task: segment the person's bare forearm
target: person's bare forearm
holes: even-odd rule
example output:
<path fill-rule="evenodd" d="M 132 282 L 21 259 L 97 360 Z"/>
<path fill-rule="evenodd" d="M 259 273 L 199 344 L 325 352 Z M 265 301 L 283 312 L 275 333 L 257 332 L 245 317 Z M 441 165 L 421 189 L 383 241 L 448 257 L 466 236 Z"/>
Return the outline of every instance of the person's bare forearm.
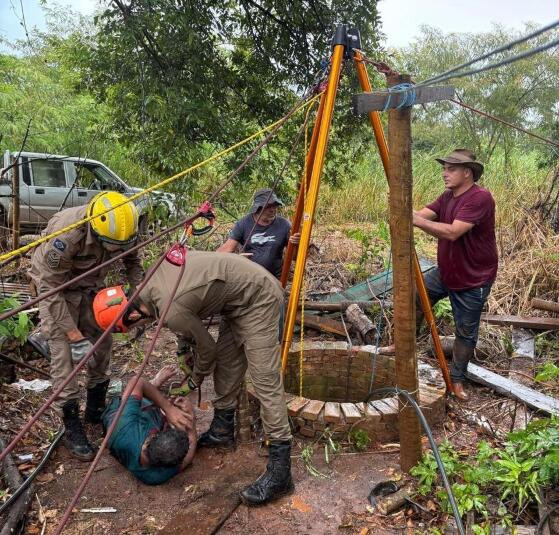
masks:
<path fill-rule="evenodd" d="M 143 381 L 142 390 L 142 396 L 147 398 L 150 400 L 161 409 L 166 412 L 173 406 L 169 400 L 152 384 L 146 381 Z"/>
<path fill-rule="evenodd" d="M 450 224 L 432 221 L 418 216 L 414 218 L 414 226 L 439 239 L 444 239 L 452 241 L 455 241 L 459 236 Z"/>

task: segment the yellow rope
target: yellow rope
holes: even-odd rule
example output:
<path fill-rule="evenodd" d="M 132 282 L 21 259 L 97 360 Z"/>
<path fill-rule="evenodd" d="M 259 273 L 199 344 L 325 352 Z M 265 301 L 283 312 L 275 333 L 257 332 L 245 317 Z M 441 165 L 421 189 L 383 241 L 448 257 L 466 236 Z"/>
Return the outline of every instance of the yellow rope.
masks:
<path fill-rule="evenodd" d="M 306 281 L 303 277 L 303 282 L 301 292 L 302 297 L 300 329 L 300 344 L 299 367 L 299 396 L 303 398 L 303 385 L 304 341 L 304 305 L 306 294 Z M 305 120 L 304 155 L 303 153 L 304 160 L 303 181 L 306 182 L 307 173 L 308 139 L 308 117 L 313 108 L 309 107 L 306 113 Z M 303 182 L 303 207 L 306 202 L 306 186 Z"/>
<path fill-rule="evenodd" d="M 135 200 L 157 189 L 167 185 L 201 167 L 231 152 L 262 134 L 274 128 L 284 120 L 283 118 L 267 126 L 236 144 L 219 152 L 181 172 L 174 175 L 130 197 L 124 202 L 94 216 L 89 216 L 60 230 L 54 232 L 15 250 L 13 250 L 0 256 L 0 263 L 13 257 L 24 253 L 53 238 L 79 227 L 95 218 L 119 207 Z M 311 99 L 304 103 L 296 109 L 295 113 L 309 106 L 317 100 L 321 95 L 321 93 L 316 95 Z"/>

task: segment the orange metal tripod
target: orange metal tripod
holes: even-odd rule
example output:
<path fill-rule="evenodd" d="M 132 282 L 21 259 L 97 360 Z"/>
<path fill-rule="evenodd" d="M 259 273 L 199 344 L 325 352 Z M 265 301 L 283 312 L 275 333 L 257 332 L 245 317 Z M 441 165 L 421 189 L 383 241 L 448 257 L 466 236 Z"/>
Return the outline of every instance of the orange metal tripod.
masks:
<path fill-rule="evenodd" d="M 297 203 L 292 225 L 292 234 L 299 232 L 302 220 L 302 232 L 287 312 L 282 345 L 282 369 L 285 373 L 289 349 L 292 341 L 293 332 L 312 228 L 321 175 L 332 117 L 335 97 L 339 83 L 341 64 L 346 48 L 344 44 L 335 44 L 327 88 L 320 101 L 307 158 L 306 174 L 301 181 Z M 417 290 L 427 323 L 430 329 L 436 356 L 444 378 L 447 390 L 452 393 L 452 383 L 425 285 L 417 255 L 414 251 L 413 263 Z M 378 112 L 372 111 L 369 116 L 385 172 L 388 179 L 389 159 L 388 147 Z M 371 86 L 361 52 L 354 49 L 353 56 L 361 89 L 365 92 L 372 92 Z M 285 288 L 293 256 L 293 245 L 289 243 L 282 270 L 281 283 Z M 307 206 L 302 206 L 306 194 Z"/>

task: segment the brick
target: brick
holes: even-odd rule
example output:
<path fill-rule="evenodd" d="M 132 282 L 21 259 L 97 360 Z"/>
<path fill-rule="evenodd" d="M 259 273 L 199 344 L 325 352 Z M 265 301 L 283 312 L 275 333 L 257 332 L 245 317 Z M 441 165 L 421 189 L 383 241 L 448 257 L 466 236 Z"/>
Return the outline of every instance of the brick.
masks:
<path fill-rule="evenodd" d="M 339 403 L 333 402 L 326 402 L 324 410 L 324 421 L 339 424 L 337 423 L 342 423 L 342 415 Z"/>
<path fill-rule="evenodd" d="M 301 416 L 306 419 L 313 421 L 317 420 L 319 415 L 323 408 L 325 404 L 325 402 L 318 400 L 311 400 L 306 404 L 304 408 L 301 412 Z"/>
<path fill-rule="evenodd" d="M 325 426 L 324 422 L 317 420 L 312 423 L 312 428 L 317 431 L 324 431 Z"/>
<path fill-rule="evenodd" d="M 346 422 L 351 423 L 361 420 L 362 416 L 360 412 L 353 403 L 341 403 L 341 409 L 345 417 Z"/>
<path fill-rule="evenodd" d="M 369 402 L 366 407 L 365 414 L 368 419 L 373 421 L 380 422 L 382 414 L 377 410 L 373 402 Z"/>
<path fill-rule="evenodd" d="M 316 431 L 311 428 L 305 427 L 304 427 L 300 429 L 299 432 L 302 436 L 313 438 L 315 437 Z"/>
<path fill-rule="evenodd" d="M 297 416 L 301 410 L 309 401 L 308 399 L 300 397 L 294 397 L 288 404 L 288 412 L 289 416 Z"/>

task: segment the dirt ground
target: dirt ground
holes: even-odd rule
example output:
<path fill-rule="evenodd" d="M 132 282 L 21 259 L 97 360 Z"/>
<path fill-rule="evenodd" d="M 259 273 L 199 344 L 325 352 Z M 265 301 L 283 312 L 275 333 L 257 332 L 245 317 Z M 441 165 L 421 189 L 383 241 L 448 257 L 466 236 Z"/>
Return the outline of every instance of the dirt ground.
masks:
<path fill-rule="evenodd" d="M 327 477 L 313 477 L 306 469 L 300 457 L 302 448 L 312 443 L 297 437 L 293 450 L 293 473 L 296 489 L 294 493 L 264 507 L 250 508 L 238 504 L 238 491 L 265 470 L 266 458 L 258 441 L 240 446 L 234 451 L 202 450 L 196 455 L 193 465 L 164 485 L 153 487 L 142 485 L 108 453 L 104 454 L 81 498 L 64 532 L 70 534 L 176 534 L 181 533 L 208 534 L 224 521 L 217 533 L 267 533 L 325 534 L 404 533 L 425 532 L 430 524 L 442 522 L 439 512 L 428 513 L 409 507 L 385 517 L 370 511 L 368 494 L 377 482 L 394 479 L 401 485 L 407 480 L 399 471 L 399 444 L 374 444 L 366 451 L 359 454 L 343 443 L 343 452 L 326 462 L 322 444 L 316 444 L 313 462 L 315 468 Z M 63 446 L 59 446 L 37 481 L 36 492 L 25 533 L 31 535 L 52 533 L 89 466 L 71 457 Z M 434 430 L 437 441 L 449 439 L 458 450 L 468 451 L 482 438 L 487 438 L 479 427 L 463 418 L 463 412 L 484 406 L 502 426 L 506 424 L 506 414 L 499 405 L 510 403 L 501 398 L 497 399 L 489 390 L 471 386 L 472 400 L 459 406 L 449 400 L 449 420 Z M 161 366 L 174 361 L 175 343 L 172 333 L 165 331 L 157 345 L 146 376 L 151 378 Z M 112 374 L 126 382 L 139 364 L 139 360 L 131 358 L 130 346 L 117 341 Z M 201 407 L 196 409 L 199 432 L 204 432 L 212 418 L 211 396 L 213 391 L 210 379 L 204 383 Z M 88 434 L 99 443 L 102 437 L 100 428 L 88 427 Z M 111 506 L 116 512 L 97 513 L 81 510 Z M 28 443 L 17 449 L 19 453 L 25 452 Z"/>
<path fill-rule="evenodd" d="M 355 452 L 348 443 L 342 443 L 342 452 L 325 463 L 324 444 L 296 438 L 292 454 L 295 492 L 261 508 L 248 508 L 238 502 L 238 491 L 261 473 L 267 464 L 257 437 L 253 443 L 242 445 L 233 451 L 202 450 L 196 455 L 193 465 L 164 485 L 151 488 L 140 483 L 105 451 L 64 532 L 68 534 L 210 534 L 264 533 L 283 534 L 358 534 L 427 533 L 430 527 L 448 525 L 449 519 L 428 503 L 407 506 L 385 517 L 371 510 L 368 500 L 369 491 L 380 481 L 396 480 L 400 486 L 409 480 L 399 472 L 399 444 L 373 444 L 364 452 Z M 437 442 L 450 441 L 458 452 L 470 453 L 481 439 L 493 439 L 532 417 L 529 411 L 483 387 L 469 384 L 470 401 L 460 404 L 448 399 L 446 422 L 433 430 Z M 72 458 L 63 446 L 59 446 L 36 481 L 34 498 L 24 533 L 28 535 L 47 535 L 53 532 L 89 466 Z M 308 298 L 319 299 L 337 286 L 343 288 L 353 283 L 353 273 L 342 267 L 363 257 L 363 249 L 353 240 L 343 239 L 341 232 L 335 230 L 329 238 L 317 237 L 309 262 Z M 35 395 L 25 394 L 8 385 L 0 385 L 0 427 L 8 438 L 21 427 L 48 394 Z M 34 453 L 33 461 L 19 466 L 21 473 L 28 474 L 37 463 L 59 425 L 56 417 L 46 414 L 16 449 L 14 455 Z M 503 330 L 489 328 L 489 332 L 482 335 L 486 351 L 480 354 L 481 364 L 496 371 L 505 371 L 509 363 L 502 342 Z M 141 353 L 124 340 L 115 341 L 115 352 L 112 364 L 113 379 L 129 380 L 141 361 Z M 165 364 L 175 363 L 175 337 L 163 330 L 145 375 L 150 378 Z M 207 428 L 212 417 L 212 380 L 205 380 L 201 406 L 196 409 L 199 434 Z M 316 477 L 310 474 L 301 458 L 301 450 L 310 444 L 314 446 L 313 466 L 326 477 Z M 420 358 L 429 359 L 427 338 L 423 336 L 419 342 Z M 369 273 L 381 269 L 383 263 L 372 257 L 365 266 Z M 98 444 L 101 440 L 101 429 L 90 427 L 87 434 Z M 87 512 L 82 510 L 101 507 L 115 508 L 114 512 Z M 18 372 L 18 376 L 29 379 L 36 377 L 33 372 Z M 37 360 L 32 363 L 48 371 L 47 362 Z M 443 325 L 442 334 L 450 334 L 452 329 Z M 483 416 L 482 424 L 472 416 Z"/>

